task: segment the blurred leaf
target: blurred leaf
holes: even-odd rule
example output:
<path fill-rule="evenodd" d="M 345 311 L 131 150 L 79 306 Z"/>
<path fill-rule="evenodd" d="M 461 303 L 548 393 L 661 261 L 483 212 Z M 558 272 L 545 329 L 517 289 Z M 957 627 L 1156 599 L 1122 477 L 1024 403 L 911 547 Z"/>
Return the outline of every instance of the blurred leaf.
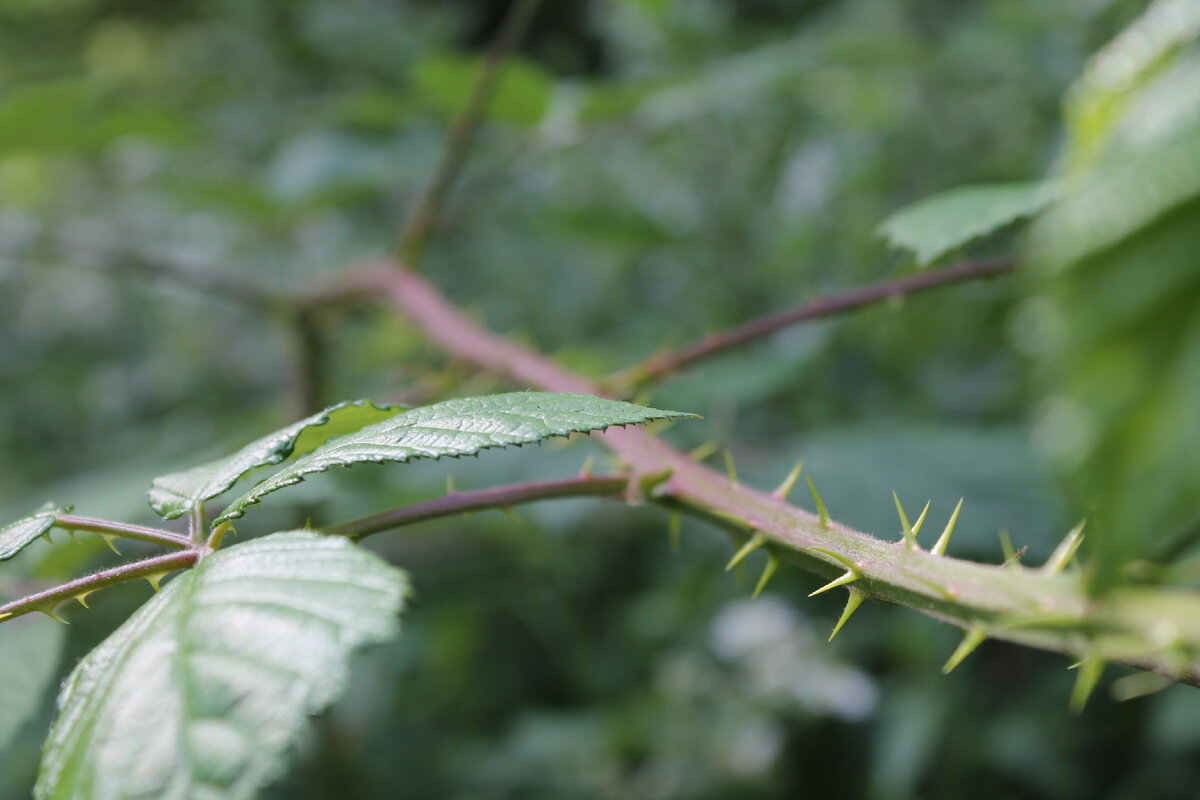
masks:
<path fill-rule="evenodd" d="M 21 519 L 0 527 L 0 560 L 10 559 L 53 527 L 59 511 L 64 510 L 48 502 L 33 513 Z"/>
<path fill-rule="evenodd" d="M 247 473 L 259 467 L 279 463 L 293 454 L 301 455 L 315 449 L 331 438 L 353 432 L 397 414 L 404 410 L 399 406 L 376 407 L 367 399 L 340 403 L 253 442 L 232 455 L 185 471 L 155 478 L 149 491 L 151 508 L 167 519 L 175 519 L 226 491 Z"/>
<path fill-rule="evenodd" d="M 1040 182 L 970 186 L 960 187 L 923 199 L 892 214 L 880 224 L 877 232 L 895 246 L 913 251 L 919 265 L 926 266 L 947 253 L 1019 219 L 1037 214 L 1053 200 L 1055 191 L 1052 184 Z"/>
<path fill-rule="evenodd" d="M 36 711 L 46 689 L 53 683 L 57 675 L 56 671 L 65 638 L 65 627 L 49 620 L 16 620 L 6 624 L 0 634 L 0 753 L 4 750 L 22 725 Z"/>
<path fill-rule="evenodd" d="M 413 87 L 427 106 L 445 117 L 453 117 L 466 105 L 484 62 L 480 59 L 443 53 L 430 56 L 416 65 L 412 73 Z M 490 117 L 517 125 L 528 126 L 542 120 L 548 106 L 553 87 L 552 77 L 531 62 L 516 58 L 507 62 L 489 108 Z"/>
<path fill-rule="evenodd" d="M 307 475 L 358 463 L 404 462 L 413 459 L 471 455 L 488 448 L 528 444 L 555 436 L 691 415 L 679 412 L 658 410 L 584 394 L 520 392 L 457 399 L 409 411 L 324 445 L 265 480 L 231 504 L 218 518 L 218 522 L 241 517 L 247 508 L 273 492 L 299 482 Z"/>
<path fill-rule="evenodd" d="M 35 796 L 76 800 L 179 796 L 245 800 L 284 771 L 288 754 L 304 731 L 307 717 L 323 709 L 340 694 L 347 678 L 347 659 L 354 649 L 393 638 L 408 583 L 403 573 L 347 541 L 300 532 L 281 533 L 219 551 L 175 579 L 81 662 L 64 684 L 58 714 L 47 743 Z"/>
<path fill-rule="evenodd" d="M 1196 5 L 1161 1 L 1102 52 L 1072 95 L 1076 111 L 1069 117 L 1075 144 L 1065 160 L 1062 200 L 1040 220 L 1033 234 L 1035 297 L 1026 302 L 1037 327 L 1025 344 L 1037 361 L 1045 397 L 1037 438 L 1058 469 L 1078 514 L 1089 517 L 1088 541 L 1097 561 L 1092 580 L 1097 589 L 1114 582 L 1123 563 L 1148 551 L 1193 517 L 1200 499 L 1200 360 L 1200 225 L 1200 114 L 1200 93 L 1163 92 L 1183 74 L 1194 74 L 1198 48 L 1182 49 L 1186 36 L 1200 32 L 1200 13 Z"/>

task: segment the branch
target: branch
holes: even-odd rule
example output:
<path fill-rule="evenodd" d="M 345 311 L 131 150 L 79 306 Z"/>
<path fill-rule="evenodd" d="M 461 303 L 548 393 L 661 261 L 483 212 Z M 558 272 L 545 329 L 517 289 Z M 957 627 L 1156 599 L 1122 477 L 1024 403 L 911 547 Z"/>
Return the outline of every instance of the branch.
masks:
<path fill-rule="evenodd" d="M 1016 260 L 1009 258 L 996 258 L 990 260 L 970 261 L 941 269 L 928 271 L 890 281 L 880 282 L 826 298 L 818 298 L 796 307 L 771 314 L 725 331 L 713 333 L 676 351 L 660 353 L 613 375 L 604 383 L 615 388 L 635 388 L 668 375 L 687 365 L 801 322 L 840 314 L 874 304 L 941 287 L 978 279 L 990 278 L 1014 270 Z"/>
<path fill-rule="evenodd" d="M 401 262 L 411 267 L 418 263 L 438 221 L 447 196 L 470 154 L 471 149 L 501 76 L 505 62 L 527 27 L 541 0 L 516 0 L 503 22 L 500 30 L 486 57 L 480 74 L 463 109 L 452 124 L 441 157 L 432 177 L 418 197 L 402 225 L 396 251 Z"/>
<path fill-rule="evenodd" d="M 184 552 L 167 554 L 101 571 L 55 587 L 11 602 L 0 607 L 0 622 L 30 613 L 39 611 L 58 618 L 54 610 L 59 603 L 75 597 L 86 606 L 86 597 L 91 593 L 104 587 L 141 578 L 149 579 L 157 587 L 157 579 L 170 572 L 191 567 L 200 559 L 202 552 L 198 549 L 190 549 Z"/>
<path fill-rule="evenodd" d="M 582 475 L 574 478 L 518 484 L 467 492 L 451 492 L 442 497 L 384 512 L 349 522 L 324 528 L 322 533 L 345 536 L 358 541 L 372 534 L 431 519 L 488 509 L 505 509 L 515 505 L 546 499 L 593 496 L 620 496 L 630 484 L 627 476 L 597 476 Z"/>
<path fill-rule="evenodd" d="M 692 461 L 642 429 L 624 429 L 595 435 L 636 474 L 647 475 L 670 471 L 670 477 L 655 491 L 667 503 L 705 518 L 719 520 L 742 532 L 749 546 L 763 546 L 772 557 L 781 556 L 833 581 L 826 588 L 845 584 L 862 598 L 903 605 L 968 631 L 965 642 L 973 647 L 987 636 L 1068 654 L 1091 665 L 1084 674 L 1090 676 L 1102 661 L 1122 662 L 1200 686 L 1200 593 L 1129 586 L 1099 597 L 1088 597 L 1079 574 L 1056 568 L 1070 559 L 1056 558 L 1045 568 L 978 564 L 942 555 L 952 523 L 931 552 L 900 542 L 885 542 L 829 519 L 821 506 L 819 516 L 788 504 L 780 494 L 757 491 Z M 389 296 L 395 310 L 420 328 L 429 340 L 454 356 L 510 377 L 515 383 L 550 391 L 602 393 L 597 385 L 512 342 L 476 326 L 421 277 L 395 264 L 377 273 L 381 292 Z M 1078 545 L 1079 532 L 1072 532 L 1060 550 Z"/>
<path fill-rule="evenodd" d="M 194 545 L 188 538 L 160 529 L 70 514 L 57 514 L 55 526 L 65 530 L 89 532 L 158 544 L 182 550 L 190 549 Z"/>

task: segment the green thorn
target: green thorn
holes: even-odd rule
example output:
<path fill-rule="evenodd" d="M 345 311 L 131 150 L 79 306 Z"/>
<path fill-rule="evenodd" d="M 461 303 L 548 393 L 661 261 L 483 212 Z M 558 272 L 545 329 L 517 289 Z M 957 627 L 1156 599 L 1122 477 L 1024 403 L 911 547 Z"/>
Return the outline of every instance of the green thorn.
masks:
<path fill-rule="evenodd" d="M 948 674 L 954 669 L 984 641 L 987 637 L 986 631 L 982 625 L 974 624 L 967 629 L 963 639 L 942 668 L 943 674 Z"/>
<path fill-rule="evenodd" d="M 73 597 L 86 609 L 90 609 L 90 607 L 86 601 L 86 598 L 96 590 L 92 589 L 87 591 L 81 592 Z"/>
<path fill-rule="evenodd" d="M 852 559 L 828 548 L 816 547 L 809 547 L 805 549 L 823 554 L 832 558 L 840 563 L 848 569 L 853 571 L 857 571 L 858 567 Z"/>
<path fill-rule="evenodd" d="M 773 496 L 781 500 L 786 500 L 793 488 L 803 469 L 804 461 L 799 460 L 783 481 L 772 493 Z"/>
<path fill-rule="evenodd" d="M 52 529 L 47 529 L 43 535 L 47 543 L 53 545 L 54 543 L 51 535 Z"/>
<path fill-rule="evenodd" d="M 1 622 L 10 618 L 14 616 L 12 612 L 5 612 L 0 614 L 0 622 Z"/>
<path fill-rule="evenodd" d="M 58 615 L 54 606 L 50 605 L 51 606 L 38 607 L 36 610 L 57 621 L 64 624 L 71 624 L 65 619 L 59 615 Z"/>
<path fill-rule="evenodd" d="M 1016 559 L 1017 555 L 1013 545 L 1009 531 L 1006 529 L 1000 529 L 999 534 L 1000 542 L 1004 559 L 1004 564 L 1011 563 Z"/>
<path fill-rule="evenodd" d="M 717 441 L 710 441 L 702 444 L 687 453 L 687 457 L 691 460 L 697 462 L 701 462 L 705 460 L 715 452 L 720 446 Z"/>
<path fill-rule="evenodd" d="M 823 586 L 809 595 L 811 597 L 818 595 L 837 587 L 851 583 L 859 578 L 858 573 L 852 569 L 848 569 L 846 573 Z"/>
<path fill-rule="evenodd" d="M 766 586 L 777 570 L 779 565 L 779 558 L 774 554 L 769 552 L 767 562 L 752 595 L 752 598 L 757 598 Z"/>
<path fill-rule="evenodd" d="M 1069 705 L 1070 710 L 1075 713 L 1082 712 L 1091 694 L 1098 682 L 1104 670 L 1104 660 L 1089 655 L 1077 664 L 1079 670 L 1075 684 L 1072 690 Z"/>
<path fill-rule="evenodd" d="M 926 518 L 931 505 L 931 500 L 929 500 L 917 520 L 912 529 L 913 538 L 915 542 L 916 537 L 921 529 Z"/>
<path fill-rule="evenodd" d="M 829 637 L 828 641 L 832 641 L 848 620 L 859 607 L 865 598 L 862 592 L 852 587 L 848 589 L 848 596 L 846 605 L 839 619 L 835 625 Z"/>
<path fill-rule="evenodd" d="M 897 493 L 893 489 L 893 496 L 902 526 L 906 551 L 911 552 L 915 547 L 916 543 L 912 528 Z"/>
<path fill-rule="evenodd" d="M 1083 540 L 1083 531 L 1086 521 L 1081 521 L 1076 527 L 1071 530 L 1053 552 L 1042 568 L 1042 572 L 1049 575 L 1053 575 L 1061 573 L 1075 555 Z"/>
<path fill-rule="evenodd" d="M 595 454 L 589 454 L 584 463 L 578 476 L 582 478 L 587 478 L 591 477 L 593 468 L 595 461 Z"/>
<path fill-rule="evenodd" d="M 809 476 L 805 476 L 816 505 L 817 510 L 821 524 L 824 528 L 828 528 L 830 520 L 829 513 Z"/>
<path fill-rule="evenodd" d="M 682 514 L 678 511 L 673 511 L 669 512 L 668 525 L 668 539 L 670 546 L 673 551 L 678 551 L 680 547 L 680 539 L 682 520 Z"/>
<path fill-rule="evenodd" d="M 740 564 L 745 557 L 751 552 L 761 546 L 766 542 L 765 536 L 759 532 L 755 532 L 734 555 L 725 568 L 726 573 L 734 567 Z"/>
<path fill-rule="evenodd" d="M 78 544 L 79 542 L 75 530 L 71 529 L 67 529 L 67 533 L 72 542 Z"/>
<path fill-rule="evenodd" d="M 946 551 L 950 538 L 955 527 L 963 504 L 963 499 L 960 498 L 946 526 L 931 551 L 934 555 L 944 555 Z"/>
<path fill-rule="evenodd" d="M 730 483 L 735 486 L 739 484 L 739 480 L 732 453 L 727 447 L 724 451 L 724 460 L 727 473 Z"/>
<path fill-rule="evenodd" d="M 521 527 L 526 527 L 526 524 L 522 518 L 509 506 L 503 506 L 499 509 L 514 522 Z"/>
<path fill-rule="evenodd" d="M 151 586 L 155 592 L 160 591 L 162 578 L 169 573 L 165 572 L 161 572 L 159 573 L 155 573 L 143 576 Z"/>
<path fill-rule="evenodd" d="M 114 542 L 114 536 L 105 534 L 100 534 L 102 538 L 111 550 L 118 555 L 121 555 L 120 551 L 119 551 Z"/>
<path fill-rule="evenodd" d="M 1152 673 L 1146 673 L 1138 672 L 1115 680 L 1110 687 L 1110 694 L 1115 701 L 1122 702 L 1156 693 L 1175 684 L 1173 680 L 1164 676 Z"/>

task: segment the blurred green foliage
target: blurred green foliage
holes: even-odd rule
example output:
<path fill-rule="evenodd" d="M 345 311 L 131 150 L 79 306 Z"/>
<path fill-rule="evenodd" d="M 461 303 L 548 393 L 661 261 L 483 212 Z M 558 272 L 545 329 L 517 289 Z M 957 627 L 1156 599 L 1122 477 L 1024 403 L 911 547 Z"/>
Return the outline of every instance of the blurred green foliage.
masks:
<path fill-rule="evenodd" d="M 296 407 L 294 332 L 229 284 L 295 288 L 390 246 L 398 219 L 432 170 L 449 116 L 460 103 L 506 2 L 6 0 L 0 4 L 0 378 L 0 519 L 15 519 L 48 499 L 135 522 L 151 518 L 142 493 L 152 477 L 216 456 L 316 409 Z M 723 571 L 730 545 L 714 531 L 686 522 L 681 552 L 668 548 L 665 519 L 654 510 L 575 500 L 529 508 L 524 528 L 499 515 L 477 515 L 380 537 L 377 549 L 410 572 L 417 592 L 402 641 L 364 656 L 348 696 L 322 719 L 296 773 L 272 792 L 286 798 L 467 797 L 525 798 L 922 797 L 1065 797 L 1190 797 L 1200 778 L 1200 693 L 1183 687 L 1130 703 L 1093 702 L 1080 720 L 1064 712 L 1071 677 L 1060 658 L 990 643 L 948 678 L 938 672 L 957 635 L 911 612 L 868 606 L 827 646 L 840 598 L 802 599 L 817 581 L 785 568 L 757 604 Z M 1148 116 L 1128 111 L 1128 131 L 1107 144 L 1081 144 L 1081 121 L 1063 130 L 1061 99 L 1088 59 L 1143 9 L 1136 1 L 565 0 L 546 3 L 493 107 L 494 116 L 427 260 L 427 275 L 489 323 L 594 374 L 755 315 L 908 268 L 873 232 L 894 209 L 955 185 L 1033 180 L 1052 171 L 1120 169 Z M 999 561 L 998 528 L 1039 556 L 1074 522 L 1029 439 L 1047 382 L 1027 382 L 1028 324 L 1040 318 L 1017 281 L 963 286 L 777 336 L 663 385 L 652 402 L 706 416 L 670 433 L 680 445 L 732 441 L 744 481 L 771 487 L 803 456 L 833 515 L 885 537 L 899 535 L 889 492 L 945 515 L 967 497 L 954 554 Z M 478 393 L 496 384 L 458 371 L 387 314 L 318 317 L 324 348 L 323 401 L 368 396 L 379 402 Z M 326 477 L 305 485 L 301 511 L 257 511 L 241 535 L 345 518 L 437 493 L 450 472 L 461 489 L 573 472 L 587 454 L 548 445 L 540 451 Z M 0 571 L 0 595 L 110 559 L 92 536 L 54 551 L 40 543 Z M 96 595 L 91 613 L 74 615 L 60 675 L 147 596 L 142 587 Z M 26 797 L 50 714 L 49 697 L 4 753 L 0 797 Z M 1119 320 L 1129 287 L 1100 315 L 1102 283 L 1067 277 L 1079 323 Z M 1177 200 L 1141 234 L 1184 246 L 1195 200 Z M 1187 420 L 1196 391 L 1160 372 L 1171 426 Z M 1188 58 L 1154 73 L 1156 91 L 1195 95 Z M 1196 274 L 1166 268 L 1161 282 L 1185 321 Z M 1008 253 L 1020 246 L 1008 229 L 979 241 L 972 253 Z M 1136 369 L 1158 369 L 1158 355 L 1123 352 Z M 1156 305 L 1128 324 L 1149 326 L 1163 314 Z M 1178 336 L 1161 348 L 1196 357 Z M 1126 257 L 1117 247 L 1078 263 Z"/>

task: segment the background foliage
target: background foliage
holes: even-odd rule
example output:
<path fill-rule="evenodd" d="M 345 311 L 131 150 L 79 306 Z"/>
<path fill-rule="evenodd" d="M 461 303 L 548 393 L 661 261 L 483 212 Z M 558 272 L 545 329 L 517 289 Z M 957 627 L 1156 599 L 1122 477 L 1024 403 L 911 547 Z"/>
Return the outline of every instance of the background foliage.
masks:
<path fill-rule="evenodd" d="M 6 0 L 0 7 L 0 406 L 0 519 L 13 519 L 48 499 L 70 498 L 82 512 L 148 520 L 143 490 L 152 476 L 233 451 L 250 439 L 310 412 L 296 390 L 294 333 L 237 285 L 292 287 L 391 246 L 396 220 L 432 169 L 449 115 L 461 105 L 504 2 L 179 2 Z M 800 600 L 816 583 L 787 569 L 756 603 L 720 567 L 729 554 L 724 537 L 691 523 L 676 554 L 655 511 L 573 500 L 528 509 L 523 527 L 498 514 L 436 523 L 371 543 L 415 581 L 404 639 L 363 656 L 344 700 L 323 717 L 295 775 L 272 791 L 280 797 L 751 797 L 825 793 L 876 798 L 956 796 L 968 784 L 984 797 L 1186 797 L 1199 778 L 1200 694 L 1182 687 L 1130 703 L 1093 702 L 1081 722 L 1063 711 L 1071 678 L 1058 658 L 990 643 L 947 679 L 938 672 L 957 635 L 909 612 L 873 607 L 825 646 L 839 599 Z M 1134 2 L 940 2 L 715 0 L 548 2 L 493 104 L 495 118 L 426 264 L 430 277 L 496 327 L 537 343 L 573 366 L 600 373 L 676 342 L 816 294 L 881 278 L 909 266 L 875 237 L 875 227 L 898 206 L 954 185 L 1029 180 L 1104 163 L 1093 116 L 1063 113 L 1062 98 L 1089 56 L 1143 10 Z M 999 280 L 792 331 L 662 386 L 652 403 L 706 416 L 673 432 L 681 443 L 732 440 L 744 481 L 770 487 L 802 456 L 835 517 L 885 537 L 897 533 L 889 492 L 946 513 L 966 496 L 955 553 L 999 561 L 1001 527 L 1036 560 L 1069 525 L 1080 495 L 1055 491 L 1055 461 L 1032 446 L 1048 385 L 1075 393 L 1049 353 L 1029 349 L 1028 325 L 1045 319 L 1019 282 Z M 458 374 L 386 314 L 314 319 L 324 347 L 321 399 L 421 400 L 499 388 Z M 586 452 L 547 446 L 541 453 L 494 453 L 472 463 L 331 475 L 305 485 L 299 513 L 262 508 L 242 525 L 244 535 L 344 518 L 436 493 L 452 471 L 460 488 L 576 471 Z M 49 717 L 49 674 L 41 714 L 8 740 L 0 719 L 0 797 L 26 796 Z M 99 597 L 68 631 L 59 677 L 145 598 L 135 590 Z M 0 595 L 109 557 L 88 542 L 0 566 Z M 0 658 L 40 650 L 49 664 L 63 645 L 40 618 L 6 624 Z M 1134 128 L 1110 141 L 1112 160 L 1147 145 Z M 977 252 L 1009 252 L 1021 243 L 1007 231 L 984 238 Z M 1041 285 L 1052 299 L 1078 290 L 1069 278 Z M 1090 299 L 1067 307 L 1094 321 L 1100 308 Z M 1106 269 L 1066 244 L 1067 259 Z M 1197 396 L 1183 382 L 1165 398 Z"/>

